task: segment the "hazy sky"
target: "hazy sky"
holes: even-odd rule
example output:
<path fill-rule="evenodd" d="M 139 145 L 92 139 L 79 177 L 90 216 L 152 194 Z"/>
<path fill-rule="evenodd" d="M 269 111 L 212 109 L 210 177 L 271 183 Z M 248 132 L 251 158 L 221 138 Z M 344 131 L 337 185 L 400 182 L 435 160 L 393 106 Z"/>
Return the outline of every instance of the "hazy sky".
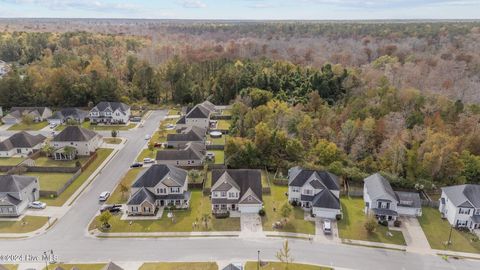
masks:
<path fill-rule="evenodd" d="M 294 19 L 317 20 L 342 19 L 480 19 L 480 0 L 370 0 L 366 1 L 354 0 L 140 0 L 136 1 L 130 0 L 0 0 L 0 17 L 34 17 L 125 18 L 191 19 Z"/>

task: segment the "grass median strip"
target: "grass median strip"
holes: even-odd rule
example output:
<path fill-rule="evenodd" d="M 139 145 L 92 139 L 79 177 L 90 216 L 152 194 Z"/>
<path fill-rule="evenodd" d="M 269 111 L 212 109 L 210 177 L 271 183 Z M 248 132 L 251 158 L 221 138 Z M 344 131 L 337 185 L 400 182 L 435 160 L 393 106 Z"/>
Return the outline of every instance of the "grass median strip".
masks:
<path fill-rule="evenodd" d="M 41 200 L 45 202 L 50 206 L 62 206 L 73 194 L 90 176 L 103 162 L 108 156 L 112 153 L 113 149 L 98 149 L 97 152 L 97 157 L 80 175 L 60 196 L 52 198 L 41 198 Z"/>

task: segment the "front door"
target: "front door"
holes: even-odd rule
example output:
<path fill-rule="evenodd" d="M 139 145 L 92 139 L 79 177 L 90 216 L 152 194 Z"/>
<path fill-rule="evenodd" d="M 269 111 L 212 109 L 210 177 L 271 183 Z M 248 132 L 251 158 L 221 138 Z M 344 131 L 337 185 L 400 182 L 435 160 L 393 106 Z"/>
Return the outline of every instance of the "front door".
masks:
<path fill-rule="evenodd" d="M 160 206 L 164 206 L 164 200 L 160 200 Z"/>
<path fill-rule="evenodd" d="M 236 210 L 235 205 L 236 204 L 232 204 L 231 207 L 232 210 Z"/>

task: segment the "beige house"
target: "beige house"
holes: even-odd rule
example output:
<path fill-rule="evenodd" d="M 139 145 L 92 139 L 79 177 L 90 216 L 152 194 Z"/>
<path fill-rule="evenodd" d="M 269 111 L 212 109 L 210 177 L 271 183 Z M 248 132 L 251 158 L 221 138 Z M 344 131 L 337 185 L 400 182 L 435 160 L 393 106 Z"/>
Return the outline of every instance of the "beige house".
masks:
<path fill-rule="evenodd" d="M 83 156 L 90 156 L 94 152 L 101 146 L 102 142 L 102 136 L 95 132 L 78 126 L 67 126 L 64 130 L 54 137 L 52 141 L 52 144 L 55 149 L 54 155 L 54 159 L 59 160 L 69 160 L 74 159 L 76 155 Z M 73 154 L 67 148 L 74 148 L 75 150 Z"/>
<path fill-rule="evenodd" d="M 4 141 L 0 142 L 0 157 L 7 157 L 20 156 L 22 157 L 27 156 L 33 152 L 33 151 L 41 149 L 44 144 L 46 137 L 42 135 L 32 135 L 24 131 L 22 131 L 13 135 Z"/>
<path fill-rule="evenodd" d="M 206 151 L 205 144 L 196 142 L 190 142 L 182 149 L 170 149 L 158 151 L 156 156 L 156 160 L 158 164 L 165 164 L 177 166 L 182 167 L 195 167 L 202 166 L 205 159 Z"/>

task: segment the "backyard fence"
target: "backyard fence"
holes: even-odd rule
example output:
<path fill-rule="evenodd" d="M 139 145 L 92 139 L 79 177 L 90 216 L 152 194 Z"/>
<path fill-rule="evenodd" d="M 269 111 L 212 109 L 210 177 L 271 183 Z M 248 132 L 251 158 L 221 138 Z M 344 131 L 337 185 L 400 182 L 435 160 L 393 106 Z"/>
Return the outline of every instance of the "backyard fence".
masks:
<path fill-rule="evenodd" d="M 214 144 L 210 145 L 206 145 L 206 150 L 224 150 L 224 145 L 217 145 Z"/>
<path fill-rule="evenodd" d="M 66 190 L 79 176 L 82 172 L 82 170 L 78 168 L 75 168 L 77 171 L 70 179 L 66 181 L 64 185 L 55 191 L 39 190 L 40 197 L 47 197 L 47 198 L 52 196 L 56 197 L 58 196 Z"/>

